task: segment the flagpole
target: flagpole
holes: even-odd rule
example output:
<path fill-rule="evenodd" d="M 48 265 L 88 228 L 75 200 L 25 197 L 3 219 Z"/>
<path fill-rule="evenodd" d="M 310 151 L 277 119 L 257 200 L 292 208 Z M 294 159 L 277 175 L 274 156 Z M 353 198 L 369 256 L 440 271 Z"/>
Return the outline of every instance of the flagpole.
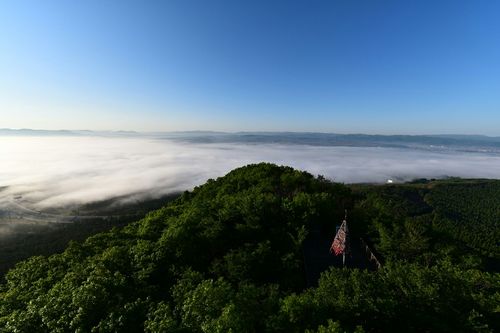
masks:
<path fill-rule="evenodd" d="M 345 267 L 346 259 L 346 254 L 349 250 L 349 239 L 347 223 L 347 210 L 345 210 L 345 218 L 340 226 L 337 230 L 334 239 L 330 248 L 330 252 L 337 256 L 342 253 L 342 259 L 343 267 Z"/>
<path fill-rule="evenodd" d="M 347 248 L 348 247 L 346 247 L 344 251 L 343 252 L 343 267 L 345 267 L 346 252 Z M 345 216 L 344 220 L 346 224 L 345 226 L 347 232 L 348 229 L 347 228 L 347 209 L 345 209 Z M 346 242 L 347 240 L 347 233 L 346 235 Z M 346 245 L 347 246 L 347 243 Z"/>

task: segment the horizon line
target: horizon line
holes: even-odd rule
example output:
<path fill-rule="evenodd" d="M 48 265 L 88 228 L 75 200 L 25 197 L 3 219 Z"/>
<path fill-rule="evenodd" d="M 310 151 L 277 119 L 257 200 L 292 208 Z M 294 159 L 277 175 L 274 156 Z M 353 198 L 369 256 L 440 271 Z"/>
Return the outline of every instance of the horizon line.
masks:
<path fill-rule="evenodd" d="M 238 134 L 315 134 L 332 135 L 347 136 L 351 135 L 374 136 L 387 136 L 385 137 L 396 136 L 423 137 L 433 137 L 437 136 L 442 137 L 451 136 L 474 137 L 494 138 L 498 139 L 500 136 L 496 135 L 476 134 L 451 133 L 417 134 L 406 134 L 402 133 L 394 134 L 388 134 L 356 132 L 349 132 L 345 133 L 339 132 L 313 131 L 290 131 L 286 130 L 268 131 L 254 131 L 250 130 L 236 131 L 201 130 L 202 129 L 165 131 L 148 131 L 126 130 L 100 130 L 78 129 L 51 129 L 29 128 L 0 128 L 0 131 L 14 131 L 19 132 L 23 131 L 46 132 L 67 132 L 76 134 L 85 133 L 95 133 L 130 134 L 147 135 L 170 134 L 192 133 L 223 134 L 233 135 Z"/>

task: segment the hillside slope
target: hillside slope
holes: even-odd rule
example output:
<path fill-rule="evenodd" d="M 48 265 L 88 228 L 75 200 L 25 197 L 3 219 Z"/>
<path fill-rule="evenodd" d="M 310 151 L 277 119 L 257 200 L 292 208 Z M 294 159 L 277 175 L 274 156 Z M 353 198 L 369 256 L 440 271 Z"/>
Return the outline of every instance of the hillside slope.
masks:
<path fill-rule="evenodd" d="M 427 264 L 416 261 L 408 262 L 394 257 L 380 270 L 373 272 L 364 270 L 331 268 L 322 274 L 317 288 L 306 288 L 303 244 L 314 229 L 332 235 L 346 208 L 353 210 L 353 237 L 377 235 L 376 221 L 384 208 L 373 206 L 364 192 L 357 192 L 354 197 L 349 188 L 290 168 L 263 163 L 236 169 L 225 176 L 208 182 L 135 223 L 90 237 L 83 243 L 71 243 L 63 253 L 45 257 L 33 257 L 19 264 L 7 274 L 5 284 L 0 287 L 0 331 L 11 332 L 265 332 L 384 332 L 405 330 L 411 332 L 434 331 L 492 331 L 499 328 L 500 294 L 500 275 L 453 263 L 444 255 Z"/>
<path fill-rule="evenodd" d="M 378 251 L 388 259 L 408 260 L 429 263 L 445 257 L 480 267 L 500 271 L 500 180 L 487 180 L 447 179 L 445 180 L 422 180 L 411 183 L 392 185 L 376 185 L 352 186 L 357 196 L 357 223 L 375 244 Z"/>

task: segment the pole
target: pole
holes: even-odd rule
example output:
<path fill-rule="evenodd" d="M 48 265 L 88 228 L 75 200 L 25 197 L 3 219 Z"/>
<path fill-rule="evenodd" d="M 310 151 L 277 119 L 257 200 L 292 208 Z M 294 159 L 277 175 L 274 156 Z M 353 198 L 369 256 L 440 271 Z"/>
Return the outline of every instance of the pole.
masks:
<path fill-rule="evenodd" d="M 343 267 L 345 267 L 346 254 L 347 253 L 345 252 L 349 250 L 348 245 L 349 247 L 348 240 L 348 236 L 349 238 L 348 232 L 347 221 L 347 217 L 348 213 L 346 208 L 345 211 L 345 216 L 344 220 L 345 224 L 345 242 L 343 256 Z"/>

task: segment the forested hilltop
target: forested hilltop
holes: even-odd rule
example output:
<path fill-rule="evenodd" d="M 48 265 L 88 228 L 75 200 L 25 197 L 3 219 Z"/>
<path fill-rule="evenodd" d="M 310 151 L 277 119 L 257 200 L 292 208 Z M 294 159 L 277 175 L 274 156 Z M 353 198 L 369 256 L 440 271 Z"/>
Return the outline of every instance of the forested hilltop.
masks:
<path fill-rule="evenodd" d="M 64 252 L 47 257 L 33 257 L 19 264 L 7 273 L 5 283 L 0 286 L 0 332 L 331 332 L 500 332 L 500 289 L 499 258 L 500 182 L 488 180 L 466 180 L 420 181 L 410 184 L 380 186 L 370 185 L 346 186 L 290 168 L 263 163 L 239 168 L 216 180 L 211 180 L 135 223 L 92 236 L 82 243 L 71 242 Z M 311 249 L 318 234 L 333 240 L 335 228 L 343 219 L 346 209 L 353 246 L 361 238 L 369 244 L 383 264 L 379 270 L 364 270 L 331 266 L 314 284 L 307 280 Z M 319 247 L 318 258 L 330 249 Z"/>

